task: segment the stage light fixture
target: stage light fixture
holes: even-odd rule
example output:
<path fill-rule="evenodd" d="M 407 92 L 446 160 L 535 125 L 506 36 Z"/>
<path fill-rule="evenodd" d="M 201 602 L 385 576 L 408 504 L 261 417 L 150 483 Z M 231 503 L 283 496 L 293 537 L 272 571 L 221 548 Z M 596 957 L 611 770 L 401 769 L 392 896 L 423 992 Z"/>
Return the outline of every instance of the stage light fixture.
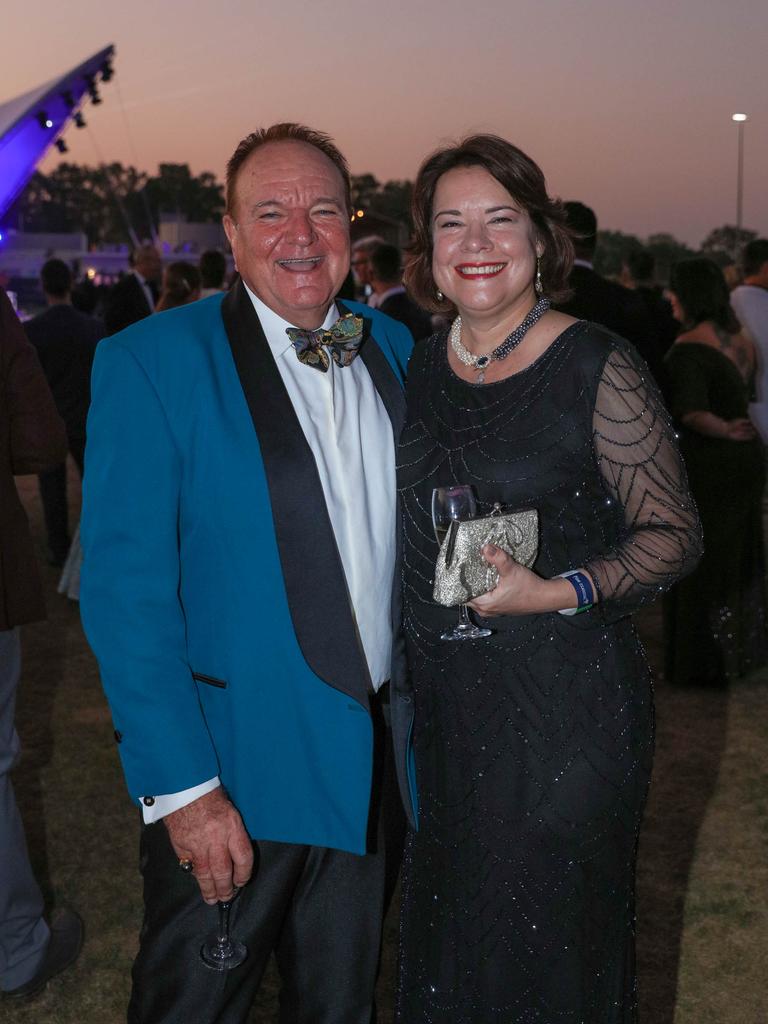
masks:
<path fill-rule="evenodd" d="M 102 82 L 109 82 L 112 78 L 114 74 L 114 70 L 110 61 L 108 60 L 102 65 L 101 70 Z"/>
<path fill-rule="evenodd" d="M 55 145 L 59 153 L 63 154 L 68 152 L 68 147 L 64 139 L 57 139 Z"/>
<path fill-rule="evenodd" d="M 79 129 L 85 128 L 86 124 L 85 120 L 81 112 L 78 111 L 74 116 L 74 125 Z"/>
<path fill-rule="evenodd" d="M 69 110 L 73 109 L 75 105 L 75 102 L 73 94 L 70 90 L 65 90 L 61 95 L 62 99 Z"/>
<path fill-rule="evenodd" d="M 48 116 L 45 110 L 39 110 L 36 116 L 41 129 L 45 130 L 53 127 L 53 122 Z"/>
<path fill-rule="evenodd" d="M 96 79 L 95 75 L 91 74 L 83 76 L 86 83 L 88 92 L 92 102 L 95 105 L 99 105 L 102 101 L 97 88 Z"/>

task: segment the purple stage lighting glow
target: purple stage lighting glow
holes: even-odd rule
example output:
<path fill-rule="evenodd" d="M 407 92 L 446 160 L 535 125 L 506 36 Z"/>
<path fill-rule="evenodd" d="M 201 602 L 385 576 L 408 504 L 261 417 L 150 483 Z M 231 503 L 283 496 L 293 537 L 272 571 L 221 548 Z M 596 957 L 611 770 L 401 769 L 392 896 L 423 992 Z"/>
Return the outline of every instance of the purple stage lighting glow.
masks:
<path fill-rule="evenodd" d="M 84 122 L 79 112 L 75 114 L 73 109 L 89 91 L 89 85 L 95 90 L 95 76 L 108 60 L 113 58 L 114 48 L 109 46 L 62 76 L 19 96 L 0 104 L 0 217 L 2 217 L 25 186 L 39 162 L 70 120 Z"/>

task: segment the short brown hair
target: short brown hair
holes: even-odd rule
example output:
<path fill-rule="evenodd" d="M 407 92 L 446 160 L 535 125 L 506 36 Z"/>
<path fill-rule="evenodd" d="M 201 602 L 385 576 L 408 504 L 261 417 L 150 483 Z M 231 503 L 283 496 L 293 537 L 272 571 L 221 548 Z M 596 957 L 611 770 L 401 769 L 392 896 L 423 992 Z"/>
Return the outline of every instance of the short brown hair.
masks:
<path fill-rule="evenodd" d="M 327 156 L 340 172 L 344 186 L 345 196 L 348 211 L 352 209 L 351 196 L 351 182 L 349 168 L 345 158 L 328 135 L 297 123 L 284 122 L 254 131 L 247 136 L 239 143 L 227 165 L 226 174 L 226 211 L 230 216 L 234 216 L 236 183 L 241 168 L 254 151 L 270 142 L 287 141 L 299 141 L 315 147 Z"/>
<path fill-rule="evenodd" d="M 548 196 L 544 175 L 538 165 L 519 149 L 500 137 L 489 134 L 477 134 L 464 139 L 454 146 L 439 149 L 426 159 L 419 170 L 413 192 L 412 207 L 414 233 L 406 262 L 404 282 L 416 302 L 430 312 L 453 313 L 455 306 L 448 300 L 438 300 L 432 270 L 432 237 L 431 224 L 434 195 L 438 181 L 445 173 L 458 167 L 480 166 L 493 176 L 528 213 L 544 250 L 541 259 L 541 274 L 544 293 L 553 301 L 562 301 L 570 294 L 567 283 L 573 260 L 573 245 L 561 201 Z"/>

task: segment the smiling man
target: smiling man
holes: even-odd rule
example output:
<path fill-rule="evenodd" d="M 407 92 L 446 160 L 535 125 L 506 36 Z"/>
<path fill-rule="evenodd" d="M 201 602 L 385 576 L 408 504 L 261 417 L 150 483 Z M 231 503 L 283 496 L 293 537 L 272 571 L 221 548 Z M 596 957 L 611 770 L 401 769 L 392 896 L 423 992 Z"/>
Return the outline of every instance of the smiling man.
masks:
<path fill-rule="evenodd" d="M 95 365 L 84 490 L 82 607 L 84 626 L 100 664 L 129 790 L 144 812 L 141 846 L 146 911 L 129 1010 L 130 1024 L 244 1023 L 269 956 L 274 951 L 282 978 L 280 1021 L 289 1024 L 371 1024 L 383 917 L 399 864 L 405 808 L 413 823 L 415 798 L 408 742 L 411 714 L 399 627 L 399 552 L 393 446 L 404 417 L 402 378 L 412 342 L 405 327 L 362 305 L 334 301 L 349 268 L 350 178 L 345 160 L 327 136 L 298 125 L 283 124 L 253 133 L 240 143 L 228 164 L 225 227 L 241 279 L 230 292 L 153 317 L 102 344 Z M 249 950 L 245 963 L 214 976 L 199 958 L 200 945 L 216 923 L 215 901 L 232 898 L 232 932 Z"/>

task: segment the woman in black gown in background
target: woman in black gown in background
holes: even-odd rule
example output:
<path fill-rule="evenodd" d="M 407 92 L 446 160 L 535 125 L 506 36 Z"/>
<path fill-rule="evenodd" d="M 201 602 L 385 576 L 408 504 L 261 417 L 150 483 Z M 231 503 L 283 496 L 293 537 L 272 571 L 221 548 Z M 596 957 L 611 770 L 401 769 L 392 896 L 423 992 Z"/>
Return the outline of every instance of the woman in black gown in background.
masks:
<path fill-rule="evenodd" d="M 397 1020 L 403 1024 L 624 1024 L 635 1019 L 633 923 L 635 850 L 652 761 L 653 713 L 648 666 L 628 615 L 692 568 L 701 549 L 698 522 L 668 417 L 646 368 L 630 345 L 597 325 L 574 320 L 537 303 L 537 283 L 552 300 L 565 288 L 572 252 L 560 205 L 548 198 L 541 170 L 514 146 L 493 136 L 476 136 L 430 157 L 422 167 L 414 191 L 415 240 L 405 278 L 415 299 L 434 311 L 462 315 L 451 337 L 444 330 L 417 347 L 409 369 L 407 425 L 400 441 L 398 477 L 404 517 L 405 627 L 415 689 L 415 745 L 420 804 L 420 830 L 410 837 L 405 865 Z M 540 512 L 540 550 L 532 572 L 488 546 L 483 554 L 501 570 L 499 585 L 471 605 L 494 635 L 477 641 L 441 642 L 457 613 L 432 602 L 437 547 L 429 517 L 433 487 L 472 484 L 485 513 L 496 502 Z M 532 311 L 535 322 L 519 341 L 478 367 Z M 592 589 L 594 607 L 572 614 Z M 557 574 L 579 569 L 578 587 Z"/>
<path fill-rule="evenodd" d="M 665 358 L 670 408 L 679 425 L 681 449 L 705 534 L 705 554 L 696 570 L 664 597 L 666 678 L 679 685 L 722 685 L 764 665 L 768 657 L 762 503 L 765 480 L 765 449 L 747 413 L 756 367 L 755 347 L 748 335 L 742 333 L 729 303 L 729 292 L 721 269 L 709 259 L 694 259 L 680 262 L 672 270 L 669 290 L 675 316 L 685 327 Z"/>

